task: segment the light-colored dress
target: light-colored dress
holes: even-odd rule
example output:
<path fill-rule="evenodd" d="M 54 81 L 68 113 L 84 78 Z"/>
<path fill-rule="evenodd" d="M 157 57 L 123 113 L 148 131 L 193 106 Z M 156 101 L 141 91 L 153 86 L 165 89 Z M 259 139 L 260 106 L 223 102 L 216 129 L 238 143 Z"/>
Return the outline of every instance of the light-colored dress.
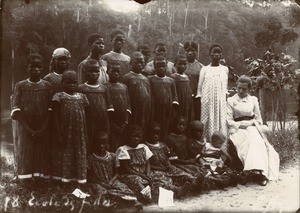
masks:
<path fill-rule="evenodd" d="M 204 135 L 208 141 L 214 131 L 220 131 L 227 136 L 226 116 L 226 98 L 228 79 L 228 73 L 229 71 L 227 67 L 222 65 L 217 66 L 213 66 L 209 65 L 202 68 L 200 72 L 199 80 L 197 92 L 197 97 L 201 97 L 201 120 L 204 124 Z"/>
<path fill-rule="evenodd" d="M 246 97 L 240 98 L 237 94 L 232 97 L 228 98 L 227 103 L 228 107 L 227 112 L 228 119 L 227 120 L 229 130 L 230 138 L 235 146 L 237 150 L 238 155 L 242 162 L 244 166 L 244 170 L 262 170 L 264 175 L 270 180 L 274 180 L 278 179 L 279 171 L 279 156 L 273 147 L 268 141 L 264 133 L 260 130 L 257 129 L 261 127 L 262 121 L 257 98 L 254 96 L 247 95 Z M 255 121 L 259 124 L 258 126 L 254 125 L 250 126 L 245 129 L 241 129 L 239 128 L 242 122 L 250 122 L 250 124 L 254 124 Z M 241 120 L 243 121 L 236 121 Z"/>

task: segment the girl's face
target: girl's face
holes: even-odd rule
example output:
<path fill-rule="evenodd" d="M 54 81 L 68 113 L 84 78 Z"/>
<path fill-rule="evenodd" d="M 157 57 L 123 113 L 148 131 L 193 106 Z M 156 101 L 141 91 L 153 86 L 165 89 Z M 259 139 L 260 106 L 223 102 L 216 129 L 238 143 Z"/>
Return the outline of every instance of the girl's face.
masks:
<path fill-rule="evenodd" d="M 149 142 L 153 144 L 157 143 L 159 141 L 160 137 L 161 130 L 159 126 L 155 126 L 153 129 L 149 139 L 151 140 Z"/>
<path fill-rule="evenodd" d="M 167 52 L 167 50 L 166 46 L 157 46 L 155 50 L 154 51 L 155 56 L 160 56 L 158 55 L 165 56 L 166 56 Z"/>
<path fill-rule="evenodd" d="M 177 71 L 179 74 L 183 74 L 186 69 L 186 60 L 184 59 L 179 59 L 176 63 L 176 67 Z"/>
<path fill-rule="evenodd" d="M 38 59 L 39 60 L 34 60 L 34 61 L 27 65 L 27 70 L 29 74 L 30 81 L 34 82 L 38 82 L 40 79 L 41 73 L 43 70 L 43 66 L 42 61 Z"/>
<path fill-rule="evenodd" d="M 241 99 L 242 98 L 246 97 L 249 92 L 250 89 L 249 88 L 248 83 L 238 83 L 237 85 L 237 89 L 238 95 Z"/>
<path fill-rule="evenodd" d="M 107 144 L 109 144 L 109 140 L 108 137 L 102 137 L 104 138 L 99 138 L 97 142 L 98 143 L 96 147 L 96 153 L 97 153 L 101 155 L 105 154 L 108 149 L 109 145 Z"/>
<path fill-rule="evenodd" d="M 222 55 L 222 49 L 219 47 L 214 47 L 213 49 L 212 47 L 211 54 L 210 52 L 212 60 L 220 61 L 219 60 L 221 59 Z"/>
<path fill-rule="evenodd" d="M 224 142 L 222 139 L 214 139 L 216 140 L 212 140 L 211 144 L 216 148 L 221 148 Z"/>
<path fill-rule="evenodd" d="M 189 62 L 193 62 L 196 58 L 196 53 L 197 55 L 196 51 L 197 50 L 191 47 L 190 47 L 186 49 L 186 57 Z"/>
<path fill-rule="evenodd" d="M 63 57 L 56 58 L 55 61 L 55 71 L 56 71 L 60 74 L 68 68 L 69 64 L 69 58 L 65 56 L 61 56 Z"/>
<path fill-rule="evenodd" d="M 94 84 L 97 83 L 98 79 L 100 74 L 99 67 L 95 66 L 96 67 L 91 67 L 87 68 L 86 76 L 88 80 L 88 83 Z"/>
<path fill-rule="evenodd" d="M 139 144 L 141 143 L 142 137 L 142 132 L 140 131 L 133 131 L 130 136 L 130 145 L 131 147 L 135 147 Z"/>
<path fill-rule="evenodd" d="M 140 50 L 144 57 L 144 62 L 147 63 L 150 57 L 150 50 L 148 49 L 142 49 Z"/>
<path fill-rule="evenodd" d="M 202 139 L 203 133 L 203 129 L 196 129 L 192 130 L 192 135 L 196 140 L 200 141 Z"/>
<path fill-rule="evenodd" d="M 119 52 L 120 52 L 124 45 L 125 38 L 124 37 L 122 34 L 119 34 L 115 36 L 112 41 L 113 45 L 114 51 Z"/>
<path fill-rule="evenodd" d="M 69 94 L 73 94 L 75 92 L 77 85 L 78 82 L 76 77 L 74 77 L 70 78 L 72 77 L 69 78 L 64 80 L 63 83 L 64 84 L 65 92 Z"/>
<path fill-rule="evenodd" d="M 154 60 L 154 68 L 157 75 L 158 76 L 160 77 L 164 77 L 166 72 L 167 63 L 165 59 L 161 60 Z"/>
<path fill-rule="evenodd" d="M 116 65 L 112 66 L 108 72 L 109 77 L 109 81 L 114 83 L 119 82 L 120 77 L 121 67 L 120 65 Z"/>
<path fill-rule="evenodd" d="M 182 119 L 179 119 L 177 125 L 176 124 L 176 128 L 178 132 L 179 133 L 183 133 L 184 132 L 186 127 L 185 121 L 182 117 Z"/>
<path fill-rule="evenodd" d="M 104 40 L 103 38 L 99 38 L 92 44 L 91 49 L 91 53 L 94 55 L 98 55 L 103 53 L 104 51 Z"/>
<path fill-rule="evenodd" d="M 141 54 L 137 54 L 139 55 L 134 55 L 136 56 L 132 59 L 131 63 L 132 71 L 136 73 L 140 73 L 144 67 L 145 63 L 144 62 L 144 56 Z"/>

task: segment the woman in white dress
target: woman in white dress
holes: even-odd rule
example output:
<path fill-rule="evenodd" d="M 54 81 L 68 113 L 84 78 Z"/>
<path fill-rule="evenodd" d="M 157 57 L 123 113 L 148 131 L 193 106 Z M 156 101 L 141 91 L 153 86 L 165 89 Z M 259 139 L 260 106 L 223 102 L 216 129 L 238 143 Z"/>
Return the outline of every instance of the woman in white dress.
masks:
<path fill-rule="evenodd" d="M 267 184 L 268 180 L 277 180 L 279 173 L 279 155 L 268 141 L 266 135 L 269 130 L 267 126 L 263 126 L 259 106 L 258 99 L 254 96 L 248 95 L 251 88 L 251 78 L 247 76 L 241 76 L 237 82 L 237 94 L 227 99 L 227 117 L 228 129 L 230 136 L 229 136 L 236 148 L 238 155 L 244 166 L 243 173 L 246 177 L 252 176 L 256 182 L 263 186 Z"/>
<path fill-rule="evenodd" d="M 204 135 L 207 140 L 210 139 L 213 132 L 218 131 L 222 132 L 225 135 L 227 135 L 226 114 L 226 98 L 228 79 L 228 73 L 229 71 L 227 67 L 220 64 L 220 60 L 222 56 L 223 48 L 218 44 L 211 45 L 209 50 L 212 62 L 208 65 L 203 67 L 200 72 L 198 85 L 197 94 L 196 98 L 201 97 L 201 120 L 204 124 Z M 227 144 L 224 145 L 227 146 Z"/>

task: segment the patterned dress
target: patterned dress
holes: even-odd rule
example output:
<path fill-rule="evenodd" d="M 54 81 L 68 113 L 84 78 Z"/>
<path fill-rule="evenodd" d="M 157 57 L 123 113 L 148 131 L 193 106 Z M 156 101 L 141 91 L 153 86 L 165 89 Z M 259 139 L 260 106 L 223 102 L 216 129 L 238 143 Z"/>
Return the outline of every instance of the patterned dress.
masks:
<path fill-rule="evenodd" d="M 198 86 L 197 97 L 201 97 L 201 120 L 204 124 L 204 135 L 206 138 L 206 140 L 209 140 L 214 131 L 220 131 L 227 136 L 226 114 L 227 108 L 226 102 L 226 98 L 228 79 L 228 67 L 221 65 L 217 66 L 213 66 L 209 65 L 202 68 L 200 73 Z M 227 147 L 227 144 L 224 145 Z"/>
<path fill-rule="evenodd" d="M 52 99 L 53 103 L 54 104 L 58 105 L 58 110 L 55 115 L 57 118 L 58 123 L 56 124 L 60 131 L 60 135 L 62 136 L 62 144 L 60 144 L 56 141 L 53 153 L 53 178 L 60 180 L 64 182 L 76 181 L 80 183 L 85 183 L 87 176 L 87 167 L 86 144 L 87 140 L 86 121 L 85 108 L 89 103 L 87 98 L 84 94 L 78 93 L 73 94 L 75 95 L 70 95 L 64 92 L 59 92 L 54 95 Z"/>
<path fill-rule="evenodd" d="M 106 73 L 107 69 L 107 62 L 101 59 L 98 60 L 100 66 L 99 68 L 100 74 L 98 80 L 98 84 L 103 84 L 107 82 L 109 78 L 108 79 L 108 74 Z M 86 82 L 87 80 L 85 76 L 85 70 L 84 66 L 87 61 L 91 59 L 90 54 L 88 57 L 79 64 L 77 70 L 78 80 L 79 84 L 82 84 Z"/>
<path fill-rule="evenodd" d="M 189 121 L 195 120 L 194 119 L 193 106 L 193 101 L 191 83 L 187 75 L 183 74 L 181 75 L 177 73 L 171 75 L 175 82 L 179 105 L 179 114 L 184 117 L 186 122 L 189 123 Z"/>
<path fill-rule="evenodd" d="M 191 158 L 195 158 L 199 155 L 200 155 L 201 152 L 206 143 L 205 141 L 199 141 L 194 138 L 189 138 L 188 143 L 189 153 Z"/>
<path fill-rule="evenodd" d="M 100 84 L 96 85 L 90 85 L 86 83 L 78 86 L 78 92 L 85 94 L 89 102 L 89 106 L 87 114 L 87 121 L 88 139 L 88 143 L 87 150 L 89 154 L 93 146 L 95 134 L 96 132 L 103 131 L 109 134 L 109 129 L 110 130 L 109 126 L 108 111 L 114 111 L 114 110 L 108 90 L 105 86 Z"/>
<path fill-rule="evenodd" d="M 168 134 L 170 125 L 172 118 L 172 105 L 174 104 L 178 104 L 178 101 L 176 89 L 174 81 L 172 78 L 166 76 L 161 78 L 162 77 L 154 76 L 150 76 L 149 78 L 151 86 L 152 92 L 152 111 L 153 121 L 157 122 L 160 124 L 161 128 L 161 140 L 164 142 Z"/>
<path fill-rule="evenodd" d="M 127 73 L 130 71 L 130 60 L 131 60 L 129 56 L 124 54 L 125 53 L 117 53 L 113 51 L 111 51 L 103 55 L 101 59 L 102 59 L 107 62 L 110 61 L 117 61 L 119 62 L 121 66 L 121 70 L 120 77 L 122 77 Z"/>
<path fill-rule="evenodd" d="M 163 167 L 169 169 L 166 171 L 153 171 L 154 169 L 152 168 L 153 173 L 154 172 L 162 172 L 165 176 L 169 177 L 173 180 L 175 185 L 180 186 L 181 186 L 187 181 L 191 181 L 195 178 L 192 175 L 182 170 L 175 166 L 170 164 L 169 159 L 170 151 L 168 147 L 163 143 L 159 142 L 159 144 L 155 145 L 154 144 L 146 143 L 146 144 L 149 148 L 153 154 L 153 155 L 150 159 L 151 166 Z"/>
<path fill-rule="evenodd" d="M 227 102 L 228 106 L 227 114 L 228 118 L 227 120 L 230 134 L 230 138 L 236 148 L 238 155 L 244 166 L 244 170 L 262 170 L 264 175 L 270 180 L 277 180 L 279 173 L 279 156 L 273 147 L 269 142 L 261 129 L 263 129 L 261 116 L 259 108 L 259 104 L 257 98 L 254 96 L 247 95 L 245 98 L 241 98 L 236 94 L 232 97 L 228 98 Z M 253 125 L 249 126 L 245 129 L 240 129 L 241 122 L 258 123 L 254 127 Z"/>
<path fill-rule="evenodd" d="M 130 72 L 123 76 L 123 83 L 127 85 L 130 98 L 132 111 L 131 122 L 133 124 L 141 126 L 144 131 L 144 133 L 150 120 L 151 108 L 151 88 L 150 84 L 149 79 L 141 74 L 137 74 L 131 71 L 132 72 Z"/>
<path fill-rule="evenodd" d="M 19 179 L 30 178 L 34 176 L 39 176 L 49 178 L 51 166 L 49 150 L 50 145 L 49 136 L 50 133 L 48 128 L 42 137 L 32 137 L 30 133 L 23 127 L 19 121 L 16 121 L 16 129 L 17 133 L 16 142 L 14 140 L 16 165 L 16 172 Z M 18 110 L 24 120 L 31 129 L 35 131 L 40 129 L 49 115 L 51 100 L 51 85 L 49 82 L 42 80 L 36 83 L 32 82 L 29 79 L 18 82 L 15 86 L 12 104 L 12 110 L 11 115 L 13 116 Z"/>
<path fill-rule="evenodd" d="M 117 166 L 120 166 L 120 160 L 129 160 L 131 165 L 133 169 L 141 173 L 145 174 L 146 168 L 146 163 L 153 155 L 149 148 L 144 144 L 139 144 L 137 147 L 133 148 L 129 146 L 125 145 L 118 148 L 116 152 L 117 158 Z M 129 174 L 125 174 L 120 177 L 121 181 L 128 185 L 129 188 L 138 196 L 140 196 L 140 193 L 143 188 L 140 188 L 141 183 L 145 188 L 148 184 L 151 188 L 153 194 L 157 194 L 160 186 L 165 188 L 170 189 L 170 185 L 172 184 L 172 179 L 167 177 L 161 173 L 155 173 L 151 172 L 150 176 L 152 177 L 150 182 L 137 175 Z"/>
<path fill-rule="evenodd" d="M 102 157 L 94 153 L 89 156 L 88 161 L 88 182 L 92 183 L 94 188 L 99 192 L 104 192 L 108 194 L 116 196 L 126 200 L 137 200 L 134 194 L 128 187 L 128 186 L 123 183 L 118 179 L 115 180 L 112 185 L 109 185 L 109 182 L 112 180 L 116 173 L 116 155 L 110 152 L 106 152 L 106 156 Z"/>
<path fill-rule="evenodd" d="M 53 88 L 52 91 L 53 89 L 53 94 L 63 91 L 62 90 L 61 82 L 62 78 L 62 74 L 59 74 L 55 72 L 50 72 L 52 73 L 48 73 L 43 79 L 51 83 Z"/>
<path fill-rule="evenodd" d="M 224 167 L 224 162 L 222 158 L 221 157 L 217 158 L 213 157 L 202 157 L 200 158 L 204 161 L 204 165 L 209 165 L 214 172 L 217 167 L 222 168 Z M 215 147 L 210 143 L 206 143 L 203 150 L 205 154 L 211 154 L 222 151 L 221 150 L 221 149 Z"/>
<path fill-rule="evenodd" d="M 192 90 L 193 96 L 193 106 L 195 117 L 195 118 L 199 120 L 201 115 L 201 109 L 200 111 L 201 106 L 199 105 L 200 103 L 196 101 L 197 89 L 200 72 L 201 69 L 204 65 L 199 62 L 199 61 L 196 60 L 192 63 L 187 62 L 187 66 L 185 72 L 184 72 L 188 77 L 191 83 Z"/>
<path fill-rule="evenodd" d="M 130 101 L 128 93 L 127 86 L 121 83 L 114 83 L 109 82 L 105 83 L 105 85 L 108 89 L 112 102 L 114 108 L 114 112 L 113 113 L 110 117 L 110 129 L 111 133 L 110 135 L 111 143 L 111 147 L 114 152 L 119 146 L 124 145 L 124 138 L 127 138 L 126 133 L 126 131 L 121 132 L 112 127 L 112 123 L 118 126 L 119 127 L 125 123 L 126 119 L 127 113 L 131 114 L 131 110 Z"/>

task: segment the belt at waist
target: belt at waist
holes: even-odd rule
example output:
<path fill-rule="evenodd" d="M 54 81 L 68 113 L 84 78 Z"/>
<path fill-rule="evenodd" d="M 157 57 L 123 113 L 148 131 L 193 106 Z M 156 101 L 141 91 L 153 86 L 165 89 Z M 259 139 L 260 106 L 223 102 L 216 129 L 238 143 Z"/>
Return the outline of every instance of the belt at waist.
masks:
<path fill-rule="evenodd" d="M 235 121 L 238 122 L 236 121 L 250 120 L 254 119 L 255 116 L 253 115 L 251 116 L 244 116 L 236 118 L 234 118 L 234 122 Z"/>

